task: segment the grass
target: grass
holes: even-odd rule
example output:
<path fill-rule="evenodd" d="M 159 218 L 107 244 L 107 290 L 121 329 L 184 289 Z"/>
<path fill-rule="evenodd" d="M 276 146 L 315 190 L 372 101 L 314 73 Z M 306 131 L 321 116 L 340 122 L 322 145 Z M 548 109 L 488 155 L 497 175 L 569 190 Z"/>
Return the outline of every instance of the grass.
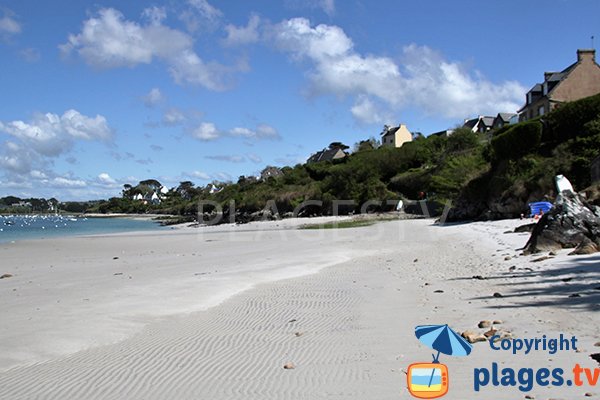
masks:
<path fill-rule="evenodd" d="M 373 217 L 339 221 L 333 221 L 325 223 L 319 224 L 309 224 L 303 225 L 298 229 L 337 229 L 352 228 L 370 226 L 378 222 L 396 220 L 397 218 L 393 216 L 384 216 Z"/>
<path fill-rule="evenodd" d="M 330 229 L 347 228 L 351 228 L 367 226 L 373 225 L 377 221 L 371 220 L 353 220 L 349 221 L 339 221 L 330 222 L 322 224 L 309 224 L 301 226 L 300 229 Z"/>

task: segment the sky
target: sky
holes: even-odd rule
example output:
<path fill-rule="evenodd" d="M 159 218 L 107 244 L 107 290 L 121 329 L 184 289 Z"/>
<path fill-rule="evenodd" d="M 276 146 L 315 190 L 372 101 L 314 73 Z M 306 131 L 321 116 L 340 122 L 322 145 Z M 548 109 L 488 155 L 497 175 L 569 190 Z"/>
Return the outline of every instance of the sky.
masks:
<path fill-rule="evenodd" d="M 560 71 L 576 61 L 576 49 L 593 47 L 592 35 L 600 39 L 600 0 L 455 0 L 451 1 L 359 0 L 259 0 L 67 1 L 0 1 L 0 196 L 55 197 L 62 201 L 118 197 L 124 184 L 154 178 L 170 188 L 187 179 L 201 187 L 213 181 L 236 181 L 240 175 L 257 175 L 266 165 L 293 166 L 335 140 L 352 146 L 360 140 L 379 136 L 384 125 L 406 124 L 410 130 L 426 134 L 458 126 L 465 118 L 515 111 L 523 105 L 526 91 L 543 78 L 543 71 Z"/>

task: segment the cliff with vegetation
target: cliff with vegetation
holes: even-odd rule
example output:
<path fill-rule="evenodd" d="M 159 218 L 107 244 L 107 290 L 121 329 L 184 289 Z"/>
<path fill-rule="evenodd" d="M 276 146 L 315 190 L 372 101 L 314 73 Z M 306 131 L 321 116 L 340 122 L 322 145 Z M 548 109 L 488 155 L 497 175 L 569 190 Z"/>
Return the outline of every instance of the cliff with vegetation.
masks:
<path fill-rule="evenodd" d="M 478 134 L 465 129 L 457 129 L 450 137 L 440 136 L 421 137 L 398 148 L 380 146 L 372 139 L 358 143 L 348 157 L 338 160 L 277 168 L 271 167 L 259 178 L 242 176 L 234 183 L 214 182 L 204 187 L 198 187 L 188 180 L 167 191 L 153 178 L 134 185 L 125 185 L 121 196 L 93 203 L 62 203 L 60 209 L 105 213 L 160 213 L 181 216 L 180 222 L 198 217 L 199 205 L 205 202 L 202 211 L 209 213 L 219 207 L 227 218 L 239 222 L 277 216 L 290 216 L 304 201 L 313 200 L 312 205 L 302 209 L 301 215 L 329 215 L 336 212 L 335 200 L 345 200 L 337 208 L 339 213 L 375 212 L 393 210 L 398 199 L 427 199 L 429 209 L 439 213 L 446 204 L 453 205 L 447 217 L 452 220 L 493 219 L 516 217 L 527 212 L 527 204 L 532 201 L 553 200 L 556 196 L 553 180 L 555 175 L 562 174 L 569 178 L 578 191 L 591 186 L 590 163 L 600 152 L 600 95 L 563 105 L 541 118 L 505 127 L 495 132 Z M 160 191 L 160 201 L 153 201 L 151 195 Z M 599 191 L 592 188 L 587 191 L 595 196 Z"/>

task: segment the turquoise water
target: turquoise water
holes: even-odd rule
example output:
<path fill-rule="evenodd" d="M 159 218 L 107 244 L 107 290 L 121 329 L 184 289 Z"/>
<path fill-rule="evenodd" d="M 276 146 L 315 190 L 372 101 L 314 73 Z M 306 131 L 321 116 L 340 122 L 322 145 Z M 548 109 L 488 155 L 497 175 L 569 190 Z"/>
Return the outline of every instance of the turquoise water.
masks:
<path fill-rule="evenodd" d="M 166 229 L 155 222 L 148 220 L 137 220 L 126 218 L 83 218 L 72 216 L 28 215 L 12 215 L 8 216 L 0 216 L 0 242 L 6 242 L 29 239 L 39 239 L 57 237 L 87 235 L 124 232 L 156 230 Z"/>

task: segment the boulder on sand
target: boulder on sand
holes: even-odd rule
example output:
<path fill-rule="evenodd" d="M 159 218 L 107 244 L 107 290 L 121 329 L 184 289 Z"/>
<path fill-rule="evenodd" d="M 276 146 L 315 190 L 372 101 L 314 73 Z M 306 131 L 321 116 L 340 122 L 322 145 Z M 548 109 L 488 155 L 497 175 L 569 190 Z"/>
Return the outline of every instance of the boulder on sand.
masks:
<path fill-rule="evenodd" d="M 525 255 L 545 251 L 552 251 L 564 248 L 584 248 L 587 255 L 591 250 L 600 251 L 600 208 L 588 203 L 584 197 L 566 189 L 559 194 L 553 208 L 541 217 L 534 229 L 524 249 Z M 577 251 L 571 254 L 582 254 Z"/>

